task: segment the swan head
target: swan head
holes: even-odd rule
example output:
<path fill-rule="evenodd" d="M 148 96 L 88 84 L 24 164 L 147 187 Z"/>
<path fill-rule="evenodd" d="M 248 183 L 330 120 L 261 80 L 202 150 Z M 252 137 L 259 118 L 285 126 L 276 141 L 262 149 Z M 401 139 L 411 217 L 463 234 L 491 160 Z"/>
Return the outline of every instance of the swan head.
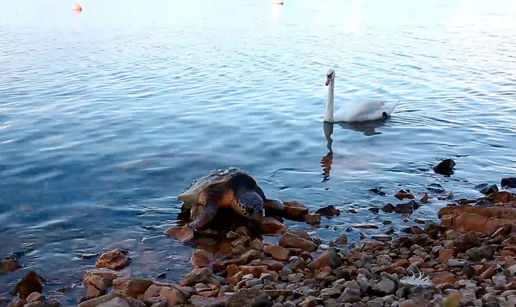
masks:
<path fill-rule="evenodd" d="M 328 86 L 335 78 L 335 73 L 334 69 L 329 69 L 327 73 L 327 80 L 325 85 Z"/>

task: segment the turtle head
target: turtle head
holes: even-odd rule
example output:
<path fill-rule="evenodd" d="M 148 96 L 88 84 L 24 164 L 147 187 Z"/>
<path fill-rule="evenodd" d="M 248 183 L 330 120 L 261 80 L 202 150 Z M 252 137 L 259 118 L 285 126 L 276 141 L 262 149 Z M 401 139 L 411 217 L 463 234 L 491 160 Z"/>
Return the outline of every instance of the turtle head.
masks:
<path fill-rule="evenodd" d="M 251 190 L 244 189 L 236 192 L 237 207 L 236 209 L 237 213 L 250 219 L 256 221 L 260 223 L 263 222 L 264 216 L 264 201 L 255 191 Z"/>

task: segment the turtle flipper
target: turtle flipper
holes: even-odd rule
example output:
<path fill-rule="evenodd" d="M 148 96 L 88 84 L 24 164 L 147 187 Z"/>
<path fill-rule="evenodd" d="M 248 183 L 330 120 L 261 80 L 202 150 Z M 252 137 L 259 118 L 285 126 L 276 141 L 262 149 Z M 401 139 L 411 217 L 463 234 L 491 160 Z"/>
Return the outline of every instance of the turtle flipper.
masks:
<path fill-rule="evenodd" d="M 188 224 L 189 227 L 195 230 L 200 229 L 206 226 L 215 216 L 218 210 L 220 195 L 219 193 L 215 193 L 205 192 L 204 198 L 205 206 L 204 211 L 193 221 Z"/>

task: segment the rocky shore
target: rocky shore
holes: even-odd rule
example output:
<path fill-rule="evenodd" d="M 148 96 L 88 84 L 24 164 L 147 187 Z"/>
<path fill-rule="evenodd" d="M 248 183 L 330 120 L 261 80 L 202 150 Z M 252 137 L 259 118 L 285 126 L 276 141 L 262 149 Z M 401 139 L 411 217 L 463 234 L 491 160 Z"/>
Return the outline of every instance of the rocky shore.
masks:
<path fill-rule="evenodd" d="M 213 223 L 211 228 L 195 236 L 190 260 L 191 272 L 181 278 L 178 283 L 167 283 L 156 280 L 136 278 L 122 274 L 120 270 L 131 265 L 131 258 L 125 250 L 117 249 L 105 252 L 98 257 L 95 269 L 84 272 L 82 284 L 85 296 L 76 304 L 80 307 L 151 307 L 184 306 L 201 307 L 272 306 L 276 307 L 357 306 L 381 307 L 452 306 L 516 306 L 516 196 L 509 190 L 516 187 L 516 178 L 503 178 L 500 189 L 495 185 L 484 185 L 477 187 L 484 196 L 477 199 L 454 199 L 453 192 L 436 196 L 451 203 L 439 211 L 439 222 L 421 221 L 421 226 L 411 226 L 399 234 L 389 231 L 367 237 L 362 235 L 360 244 L 352 242 L 345 233 L 354 229 L 377 228 L 374 224 L 360 223 L 339 231 L 332 241 L 325 243 L 320 239 L 310 237 L 306 231 L 288 229 L 283 222 L 285 218 L 318 227 L 322 218 L 341 214 L 340 210 L 332 206 L 321 208 L 312 213 L 302 203 L 285 201 L 286 213 L 268 212 L 264 223 L 254 227 L 238 221 L 226 211 L 220 214 L 226 219 Z M 30 270 L 12 291 L 11 296 L 0 298 L 0 306 L 59 306 L 60 302 L 44 294 L 45 278 Z M 394 196 L 404 203 L 370 209 L 398 214 L 409 214 L 432 200 L 428 193 L 417 197 L 412 192 L 401 190 Z M 20 268 L 15 255 L 1 262 L 0 274 L 8 274 Z M 446 160 L 433 171 L 448 176 L 453 173 L 454 162 Z M 173 226 L 164 233 L 173 241 L 181 226 Z M 278 238 L 277 244 L 265 243 L 265 236 Z"/>

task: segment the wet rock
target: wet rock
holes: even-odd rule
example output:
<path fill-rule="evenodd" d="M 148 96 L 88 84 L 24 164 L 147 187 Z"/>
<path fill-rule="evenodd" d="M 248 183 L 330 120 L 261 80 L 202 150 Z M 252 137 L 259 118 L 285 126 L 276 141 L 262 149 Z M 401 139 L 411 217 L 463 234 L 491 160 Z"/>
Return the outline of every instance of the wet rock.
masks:
<path fill-rule="evenodd" d="M 372 235 L 371 238 L 372 239 L 383 242 L 387 242 L 392 240 L 391 236 L 387 235 Z"/>
<path fill-rule="evenodd" d="M 319 214 L 306 214 L 308 215 L 304 215 L 303 218 L 306 223 L 312 225 L 319 225 L 321 219 Z"/>
<path fill-rule="evenodd" d="M 161 290 L 163 288 L 154 284 L 151 284 L 144 293 L 144 300 L 148 299 L 148 298 L 157 296 Z"/>
<path fill-rule="evenodd" d="M 452 191 L 447 192 L 449 193 L 439 195 L 438 194 L 437 199 L 442 201 L 443 200 L 453 199 L 454 195 Z"/>
<path fill-rule="evenodd" d="M 153 284 L 153 280 L 149 280 L 127 277 L 122 277 L 114 280 L 113 285 L 114 289 L 120 292 L 125 294 L 127 296 L 132 298 L 137 299 L 140 294 L 144 294 L 149 287 Z"/>
<path fill-rule="evenodd" d="M 195 268 L 180 281 L 181 286 L 192 286 L 198 283 L 208 283 L 211 281 L 213 274 L 211 270 L 207 268 Z"/>
<path fill-rule="evenodd" d="M 362 229 L 376 229 L 379 227 L 374 224 L 370 223 L 358 223 L 351 225 L 355 228 Z"/>
<path fill-rule="evenodd" d="M 487 246 L 483 245 L 484 246 L 470 248 L 466 253 L 467 256 L 470 261 L 479 261 L 483 259 L 491 260 L 491 259 L 493 255 L 493 251 Z"/>
<path fill-rule="evenodd" d="M 131 261 L 131 257 L 129 257 L 127 251 L 119 249 L 114 250 L 110 251 L 103 254 L 97 259 L 96 266 L 98 268 L 107 268 L 113 270 L 120 270 L 124 268 L 129 265 Z"/>
<path fill-rule="evenodd" d="M 346 234 L 343 233 L 338 236 L 338 237 L 335 241 L 336 244 L 339 245 L 344 245 L 348 244 L 348 238 Z"/>
<path fill-rule="evenodd" d="M 263 222 L 259 224 L 261 231 L 267 234 L 271 235 L 275 235 L 284 233 L 287 229 L 285 225 L 276 219 L 272 217 L 264 217 L 264 218 Z"/>
<path fill-rule="evenodd" d="M 21 267 L 17 262 L 15 259 L 6 259 L 2 261 L 0 265 L 0 275 L 1 275 L 13 272 L 21 268 Z"/>
<path fill-rule="evenodd" d="M 26 298 L 26 302 L 29 303 L 30 303 L 38 301 L 43 301 L 43 299 L 40 293 L 38 292 L 33 292 Z"/>
<path fill-rule="evenodd" d="M 376 207 L 372 207 L 368 209 L 370 211 L 374 213 L 374 214 L 378 214 L 380 212 L 380 208 Z"/>
<path fill-rule="evenodd" d="M 182 292 L 175 288 L 163 287 L 159 294 L 160 297 L 164 297 L 167 299 L 167 303 L 169 307 L 171 307 L 176 305 L 183 304 L 186 300 L 186 299 Z"/>
<path fill-rule="evenodd" d="M 336 268 L 340 265 L 341 259 L 335 248 L 329 248 L 329 249 L 325 251 L 315 260 L 308 264 L 308 268 L 312 270 L 314 270 L 327 266 L 332 268 Z"/>
<path fill-rule="evenodd" d="M 516 188 L 516 178 L 503 178 L 501 181 L 501 187 L 504 188 Z"/>
<path fill-rule="evenodd" d="M 212 260 L 212 255 L 206 251 L 201 249 L 196 249 L 192 251 L 192 254 L 190 260 L 190 264 L 194 267 L 204 267 L 208 265 Z"/>
<path fill-rule="evenodd" d="M 263 250 L 265 254 L 269 254 L 270 255 L 276 260 L 282 261 L 286 261 L 287 260 L 289 255 L 289 251 L 285 248 L 281 246 L 265 246 Z"/>
<path fill-rule="evenodd" d="M 490 194 L 484 198 L 484 199 L 493 203 L 496 204 L 500 203 L 505 204 L 507 203 L 516 201 L 516 196 L 512 193 L 506 191 L 503 191 L 499 192 L 495 192 Z"/>
<path fill-rule="evenodd" d="M 283 202 L 285 209 L 286 214 L 286 218 L 293 220 L 304 220 L 303 216 L 307 215 L 309 211 L 307 207 L 301 203 L 294 201 L 285 201 L 287 202 Z"/>
<path fill-rule="evenodd" d="M 318 209 L 315 213 L 320 215 L 321 216 L 330 217 L 335 216 L 339 216 L 340 214 L 340 210 L 336 208 L 332 205 L 329 205 L 329 206 Z"/>
<path fill-rule="evenodd" d="M 124 299 L 119 297 L 116 297 L 112 299 L 97 306 L 100 307 L 130 307 L 129 303 Z"/>
<path fill-rule="evenodd" d="M 11 292 L 14 295 L 18 295 L 22 299 L 24 299 L 32 293 L 35 292 L 41 293 L 43 286 L 43 278 L 34 271 L 30 270 L 21 280 L 15 287 Z"/>
<path fill-rule="evenodd" d="M 400 190 L 394 195 L 397 199 L 401 200 L 406 199 L 414 199 L 414 196 L 410 193 L 403 190 Z"/>
<path fill-rule="evenodd" d="M 385 213 L 390 213 L 394 212 L 395 208 L 392 204 L 389 203 L 385 205 L 382 209 Z"/>
<path fill-rule="evenodd" d="M 435 173 L 443 175 L 448 176 L 452 175 L 454 172 L 455 162 L 451 159 L 445 159 L 437 165 L 433 167 L 433 169 Z"/>
<path fill-rule="evenodd" d="M 227 298 L 223 296 L 217 297 L 205 297 L 197 295 L 193 295 L 191 299 L 191 306 L 194 307 L 222 307 L 226 306 L 227 302 Z"/>
<path fill-rule="evenodd" d="M 283 270 L 283 263 L 273 260 L 263 260 L 261 264 L 266 266 L 268 270 L 279 272 L 282 268 Z"/>
<path fill-rule="evenodd" d="M 464 206 L 445 207 L 440 209 L 438 213 L 439 218 L 441 218 L 441 225 L 450 228 L 460 228 L 472 231 L 486 233 L 490 232 L 493 229 L 497 229 L 507 224 L 512 224 L 516 223 L 516 208 L 508 207 L 481 207 L 464 205 Z"/>
<path fill-rule="evenodd" d="M 26 303 L 24 307 L 43 307 L 43 303 L 39 301 L 35 301 L 37 302 Z"/>
<path fill-rule="evenodd" d="M 167 307 L 168 303 L 167 304 L 167 299 L 164 297 L 150 297 L 152 298 L 145 299 L 144 302 L 147 306 L 154 307 Z"/>
<path fill-rule="evenodd" d="M 425 204 L 429 203 L 429 197 L 427 193 L 424 194 L 424 195 L 420 200 L 421 203 Z"/>
<path fill-rule="evenodd" d="M 97 276 L 101 277 L 106 287 L 111 287 L 112 285 L 113 280 L 120 277 L 117 273 L 111 270 L 102 268 L 100 269 L 94 269 L 85 271 L 83 275 L 83 280 L 86 284 L 86 280 L 92 276 Z"/>
<path fill-rule="evenodd" d="M 474 188 L 476 189 L 481 193 L 485 195 L 488 195 L 492 193 L 497 192 L 499 191 L 497 185 L 490 185 L 486 183 L 484 183 L 479 185 L 478 185 Z"/>
<path fill-rule="evenodd" d="M 309 252 L 313 252 L 317 250 L 317 245 L 311 241 L 301 238 L 294 234 L 289 232 L 286 232 L 281 238 L 279 244 L 280 246 L 288 248 L 299 248 L 305 251 Z"/>
<path fill-rule="evenodd" d="M 385 196 L 387 194 L 384 192 L 380 190 L 382 189 L 378 188 L 372 188 L 368 191 L 372 191 L 370 192 L 377 194 L 381 196 Z"/>

